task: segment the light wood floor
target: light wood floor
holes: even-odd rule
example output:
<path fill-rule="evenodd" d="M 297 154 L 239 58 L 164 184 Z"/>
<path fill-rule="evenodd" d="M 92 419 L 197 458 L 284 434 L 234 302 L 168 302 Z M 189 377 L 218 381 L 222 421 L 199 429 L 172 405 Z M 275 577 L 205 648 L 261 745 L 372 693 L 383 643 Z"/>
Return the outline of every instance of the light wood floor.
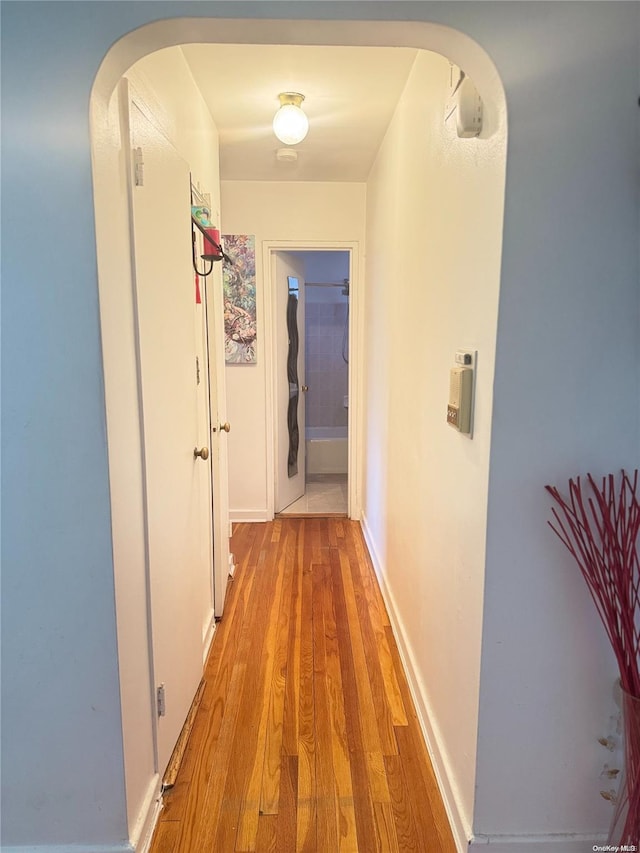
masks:
<path fill-rule="evenodd" d="M 204 693 L 174 789 L 167 792 L 150 853 L 241 853 L 257 851 L 320 853 L 394 851 L 422 853 L 455 853 L 455 847 L 416 717 L 384 606 L 357 522 L 332 518 L 294 518 L 263 524 L 235 524 L 232 545 L 237 567 L 206 668 Z"/>

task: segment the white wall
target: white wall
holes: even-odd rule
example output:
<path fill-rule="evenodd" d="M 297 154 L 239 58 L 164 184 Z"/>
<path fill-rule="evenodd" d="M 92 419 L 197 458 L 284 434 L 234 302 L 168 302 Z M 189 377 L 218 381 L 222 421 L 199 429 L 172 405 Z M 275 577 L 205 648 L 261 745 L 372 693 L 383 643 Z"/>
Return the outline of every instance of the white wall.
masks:
<path fill-rule="evenodd" d="M 544 526 L 547 505 L 541 485 L 579 470 L 636 465 L 640 454 L 639 411 L 629 387 L 638 387 L 638 3 L 368 3 L 318 2 L 235 4 L 170 2 L 160 3 L 6 3 L 2 11 L 3 326 L 2 425 L 3 570 L 2 702 L 3 846 L 33 845 L 125 850 L 126 826 L 103 377 L 94 232 L 88 112 L 91 84 L 108 50 L 113 61 L 100 77 L 101 92 L 108 91 L 132 62 L 159 46 L 200 40 L 403 44 L 443 50 L 482 83 L 492 78 L 484 50 L 490 54 L 506 91 L 509 114 L 509 155 L 497 350 L 489 503 L 488 557 L 481 678 L 475 830 L 480 833 L 512 831 L 520 837 L 561 827 L 604 828 L 606 813 L 589 775 L 601 759 L 589 751 L 607 711 L 612 670 L 581 583 Z M 34 192 L 43 223 L 37 246 L 47 275 L 33 275 Z M 236 22 L 221 15 L 260 16 L 265 20 Z M 546 850 L 560 851 L 560 839 L 550 838 Z M 570 366 L 569 383 L 558 368 Z"/>
<path fill-rule="evenodd" d="M 365 184 L 276 182 L 222 182 L 221 202 L 223 234 L 254 234 L 256 238 L 256 262 L 258 334 L 257 363 L 253 365 L 227 365 L 227 395 L 228 417 L 232 427 L 229 440 L 230 517 L 235 520 L 251 519 L 264 521 L 268 516 L 267 485 L 267 451 L 268 429 L 265 420 L 266 390 L 268 381 L 265 327 L 268 322 L 265 300 L 262 246 L 264 241 L 291 241 L 291 245 L 354 241 L 364 244 Z"/>
<path fill-rule="evenodd" d="M 124 139 L 119 156 L 120 181 L 113 182 L 114 167 L 112 138 L 119 136 L 120 108 L 127 110 L 127 90 L 112 98 L 106 117 L 98 96 L 93 111 L 94 147 L 93 151 L 101 286 L 102 345 L 105 358 L 105 391 L 108 431 L 115 583 L 121 687 L 122 724 L 129 837 L 139 835 L 155 792 L 152 689 L 149 680 L 149 666 L 144 511 L 137 378 L 135 364 L 135 327 L 128 249 L 126 171 L 126 153 L 130 144 Z M 191 166 L 194 181 L 200 181 L 204 190 L 211 192 L 213 207 L 219 210 L 218 133 L 179 48 L 170 48 L 147 56 L 126 73 L 131 95 Z M 201 610 L 192 616 L 203 625 L 203 635 L 214 617 L 210 576 L 195 577 Z M 210 507 L 210 496 L 202 507 Z M 113 246 L 123 246 L 121 254 Z"/>
<path fill-rule="evenodd" d="M 501 248 L 506 142 L 506 118 L 500 90 L 484 94 L 499 117 L 480 139 L 458 139 L 454 120 L 445 127 L 443 119 L 449 84 L 449 63 L 442 56 L 420 51 L 367 184 L 367 278 L 365 416 L 367 435 L 364 525 L 413 673 L 442 773 L 448 779 L 464 831 L 470 833 L 474 794 L 486 519 L 493 378 Z M 449 371 L 458 347 L 479 351 L 473 440 L 455 432 L 446 423 Z"/>

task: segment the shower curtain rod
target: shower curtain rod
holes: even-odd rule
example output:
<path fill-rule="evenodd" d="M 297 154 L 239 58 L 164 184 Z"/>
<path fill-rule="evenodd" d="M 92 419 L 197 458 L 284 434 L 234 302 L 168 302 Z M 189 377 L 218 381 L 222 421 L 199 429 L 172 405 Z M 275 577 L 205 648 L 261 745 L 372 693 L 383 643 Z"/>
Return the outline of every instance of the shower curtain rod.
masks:
<path fill-rule="evenodd" d="M 348 285 L 350 280 L 345 279 L 339 282 L 305 282 L 305 286 L 310 287 L 344 287 Z"/>

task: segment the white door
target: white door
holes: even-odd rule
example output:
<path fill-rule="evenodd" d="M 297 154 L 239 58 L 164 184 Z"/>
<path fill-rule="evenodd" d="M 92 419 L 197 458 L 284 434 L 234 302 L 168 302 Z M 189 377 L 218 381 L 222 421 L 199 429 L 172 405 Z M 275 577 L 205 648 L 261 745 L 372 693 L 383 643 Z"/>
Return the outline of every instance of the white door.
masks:
<path fill-rule="evenodd" d="M 293 255 L 277 251 L 273 255 L 272 280 L 275 288 L 276 336 L 275 382 L 276 388 L 275 427 L 276 446 L 275 483 L 275 511 L 280 512 L 304 494 L 305 488 L 305 402 L 304 395 L 305 369 L 305 327 L 304 264 Z"/>
<path fill-rule="evenodd" d="M 207 279 L 192 273 L 194 279 L 195 303 L 194 317 L 195 321 L 197 419 L 197 436 L 195 444 L 198 448 L 207 447 L 210 456 L 201 467 L 203 475 L 199 477 L 200 492 L 198 501 L 199 525 L 204 534 L 199 536 L 200 558 L 202 565 L 209 565 L 210 569 L 207 587 L 202 590 L 203 600 L 211 603 L 211 607 L 202 608 L 202 637 L 203 649 L 213 624 L 213 607 L 215 600 L 215 594 L 213 572 L 213 526 L 214 508 L 212 504 L 213 449 L 211 441 L 209 359 L 207 332 Z"/>
<path fill-rule="evenodd" d="M 143 163 L 142 184 L 132 186 L 133 230 L 145 464 L 150 608 L 155 689 L 163 692 L 164 704 L 157 717 L 157 770 L 164 772 L 202 675 L 202 613 L 213 605 L 201 600 L 211 586 L 211 562 L 205 546 L 209 534 L 202 524 L 201 502 L 208 475 L 208 463 L 193 454 L 195 449 L 201 450 L 197 397 L 194 276 L 191 259 L 190 180 L 189 166 L 133 103 L 130 112 L 133 149 L 140 149 Z"/>
<path fill-rule="evenodd" d="M 222 263 L 215 263 L 209 276 L 199 278 L 201 304 L 197 307 L 199 348 L 202 353 L 201 389 L 207 388 L 209 416 L 202 419 L 208 421 L 208 433 L 204 433 L 201 441 L 206 442 L 205 434 L 209 437 L 211 453 L 210 461 L 214 509 L 212 531 L 213 540 L 214 570 L 213 580 L 215 616 L 222 617 L 228 580 L 229 564 L 228 453 L 224 348 L 224 317 Z M 200 258 L 203 250 L 201 234 L 196 233 L 198 270 L 207 271 L 211 265 Z M 220 223 L 220 210 L 211 210 L 212 221 Z"/>

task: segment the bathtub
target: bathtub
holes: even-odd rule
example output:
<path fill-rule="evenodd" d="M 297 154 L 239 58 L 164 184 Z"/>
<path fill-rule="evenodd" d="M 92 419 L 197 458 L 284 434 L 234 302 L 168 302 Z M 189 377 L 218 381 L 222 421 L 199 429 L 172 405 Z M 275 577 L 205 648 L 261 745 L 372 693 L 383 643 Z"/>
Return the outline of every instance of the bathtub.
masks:
<path fill-rule="evenodd" d="M 348 435 L 347 426 L 340 427 L 306 427 L 306 476 L 317 474 L 348 474 Z"/>

